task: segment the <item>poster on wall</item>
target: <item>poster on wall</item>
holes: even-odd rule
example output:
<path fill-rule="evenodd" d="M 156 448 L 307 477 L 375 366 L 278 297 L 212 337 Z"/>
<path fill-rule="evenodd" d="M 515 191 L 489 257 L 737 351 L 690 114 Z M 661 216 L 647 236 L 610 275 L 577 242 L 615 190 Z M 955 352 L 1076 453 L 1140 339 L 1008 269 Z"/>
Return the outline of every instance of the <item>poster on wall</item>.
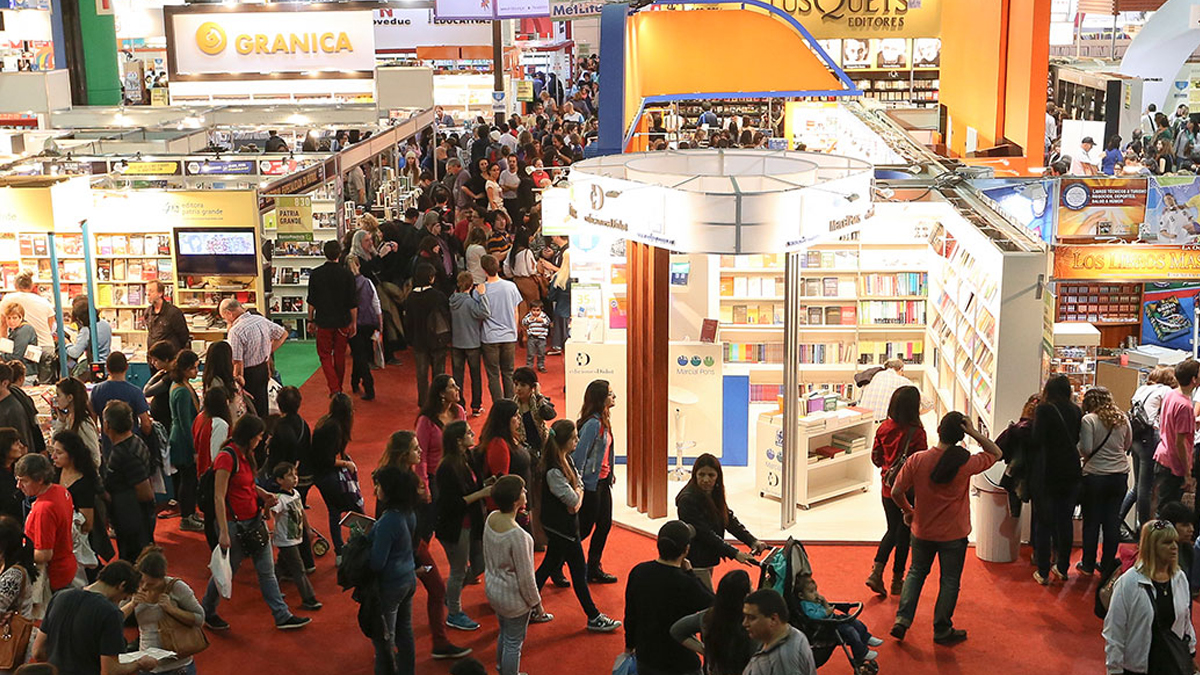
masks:
<path fill-rule="evenodd" d="M 1147 201 L 1146 225 L 1140 232 L 1141 238 L 1148 241 L 1163 243 L 1184 244 L 1200 241 L 1200 176 L 1164 176 L 1151 179 Z"/>
<path fill-rule="evenodd" d="M 1061 183 L 1058 215 L 1057 236 L 1060 241 L 1116 237 L 1121 238 L 1138 236 L 1139 229 L 1146 219 L 1147 192 L 1148 180 L 1144 178 L 1089 178 L 1064 178 Z"/>
<path fill-rule="evenodd" d="M 843 68 L 847 70 L 858 69 L 866 69 L 871 67 L 870 54 L 870 47 L 868 39 L 847 39 L 842 41 L 842 56 L 841 63 Z"/>
<path fill-rule="evenodd" d="M 1141 338 L 1142 344 L 1152 344 L 1179 350 L 1192 351 L 1196 317 L 1197 298 L 1200 294 L 1200 282 L 1175 282 L 1171 283 L 1149 283 L 1145 285 L 1143 296 L 1143 313 Z"/>
<path fill-rule="evenodd" d="M 888 38 L 884 39 L 870 39 L 871 64 L 874 68 L 883 70 L 900 69 L 907 69 L 909 64 L 909 41 L 902 38 Z"/>
<path fill-rule="evenodd" d="M 1025 227 L 1036 237 L 1048 243 L 1052 242 L 1054 234 L 1054 219 L 1056 212 L 1054 208 L 1056 185 L 1054 180 L 1021 181 L 998 179 L 984 179 L 971 181 L 974 186 L 998 204 L 1003 211 L 1014 218 Z"/>
<path fill-rule="evenodd" d="M 918 38 L 913 41 L 913 67 L 917 69 L 935 69 L 940 67 L 940 56 L 941 42 L 939 38 Z"/>

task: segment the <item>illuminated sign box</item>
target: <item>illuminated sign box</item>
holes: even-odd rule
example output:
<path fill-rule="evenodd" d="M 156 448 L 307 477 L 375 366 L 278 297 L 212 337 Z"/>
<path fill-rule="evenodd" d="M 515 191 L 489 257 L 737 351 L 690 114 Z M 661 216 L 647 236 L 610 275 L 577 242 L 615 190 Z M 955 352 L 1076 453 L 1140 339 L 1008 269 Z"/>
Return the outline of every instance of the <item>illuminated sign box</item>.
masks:
<path fill-rule="evenodd" d="M 174 82 L 213 80 L 320 79 L 371 78 L 375 67 L 374 4 L 352 3 L 333 4 L 195 5 L 165 7 L 169 78 Z"/>

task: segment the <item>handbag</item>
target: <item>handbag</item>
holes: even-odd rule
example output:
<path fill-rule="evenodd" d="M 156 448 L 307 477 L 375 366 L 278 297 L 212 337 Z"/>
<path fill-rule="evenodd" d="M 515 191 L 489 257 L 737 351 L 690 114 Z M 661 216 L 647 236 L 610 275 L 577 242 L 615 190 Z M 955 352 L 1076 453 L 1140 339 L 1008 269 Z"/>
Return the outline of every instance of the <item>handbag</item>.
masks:
<path fill-rule="evenodd" d="M 363 512 L 365 508 L 361 489 L 356 470 L 346 467 L 339 467 L 338 474 L 339 492 L 341 496 L 341 504 L 343 511 Z"/>
<path fill-rule="evenodd" d="M 143 503 L 155 502 L 155 495 L 151 480 L 148 478 L 137 483 L 134 487 L 138 502 Z"/>
<path fill-rule="evenodd" d="M 1157 619 L 1157 604 L 1154 591 L 1151 587 L 1142 585 L 1150 599 L 1155 616 L 1151 623 L 1152 644 L 1150 654 L 1149 672 L 1159 675 L 1194 675 L 1196 669 L 1187 640 L 1178 636 L 1168 627 L 1161 626 Z M 1155 650 L 1153 645 L 1156 641 L 1163 646 L 1163 650 Z"/>
<path fill-rule="evenodd" d="M 188 657 L 203 651 L 208 647 L 209 643 L 201 625 L 189 626 L 180 621 L 164 610 L 158 622 L 160 642 L 163 649 L 174 652 L 180 658 Z M 169 594 L 179 579 L 173 579 L 167 586 L 164 592 Z"/>
<path fill-rule="evenodd" d="M 261 515 L 257 515 L 248 521 L 235 521 L 235 532 L 239 543 L 245 556 L 249 558 L 255 558 L 269 543 L 269 534 Z"/>
<path fill-rule="evenodd" d="M 890 489 L 909 456 L 909 450 L 911 439 L 915 431 L 915 426 L 911 425 L 905 435 L 905 439 L 900 453 L 882 477 L 882 483 Z"/>
<path fill-rule="evenodd" d="M 35 622 L 14 611 L 7 611 L 0 615 L 0 669 L 11 670 L 24 663 Z M 21 591 L 17 595 L 18 603 L 28 581 L 27 575 L 22 571 Z"/>

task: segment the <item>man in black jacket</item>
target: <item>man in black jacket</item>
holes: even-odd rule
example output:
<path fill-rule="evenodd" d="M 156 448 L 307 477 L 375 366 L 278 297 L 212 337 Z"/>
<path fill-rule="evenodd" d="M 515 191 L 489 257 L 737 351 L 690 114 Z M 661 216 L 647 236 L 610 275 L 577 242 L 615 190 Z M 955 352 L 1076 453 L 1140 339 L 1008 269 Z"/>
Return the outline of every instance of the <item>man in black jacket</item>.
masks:
<path fill-rule="evenodd" d="M 626 589 L 624 626 L 626 651 L 636 655 L 638 675 L 697 675 L 701 673 L 699 656 L 670 637 L 670 627 L 680 618 L 708 608 L 714 597 L 692 572 L 687 556 L 695 529 L 682 521 L 674 520 L 665 523 L 659 531 L 657 541 L 658 559 L 638 564 L 629 574 Z"/>
<path fill-rule="evenodd" d="M 156 279 L 147 283 L 146 288 L 149 305 L 145 312 L 145 318 L 148 334 L 148 344 L 152 345 L 162 340 L 169 342 L 178 350 L 190 348 L 191 342 L 190 331 L 185 317 L 181 310 L 166 299 L 165 285 Z"/>
<path fill-rule="evenodd" d="M 330 395 L 341 393 L 345 372 L 346 351 L 349 339 L 355 335 L 357 324 L 357 296 L 355 279 L 350 270 L 338 262 L 342 252 L 341 244 L 335 239 L 325 242 L 323 250 L 327 259 L 325 263 L 311 271 L 307 299 L 309 322 L 316 324 L 316 347 Z"/>
<path fill-rule="evenodd" d="M 433 286 L 435 271 L 431 264 L 424 262 L 417 265 L 413 279 L 413 288 L 404 302 L 404 327 L 406 338 L 415 358 L 419 408 L 423 407 L 431 381 L 435 375 L 445 373 L 446 350 L 450 343 L 451 329 L 448 298 L 442 291 Z"/>

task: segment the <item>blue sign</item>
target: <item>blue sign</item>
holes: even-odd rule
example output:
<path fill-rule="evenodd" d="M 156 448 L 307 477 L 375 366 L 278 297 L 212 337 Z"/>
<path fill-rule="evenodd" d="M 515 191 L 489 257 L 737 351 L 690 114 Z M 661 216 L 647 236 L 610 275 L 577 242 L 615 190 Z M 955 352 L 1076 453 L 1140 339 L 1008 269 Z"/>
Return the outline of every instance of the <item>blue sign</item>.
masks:
<path fill-rule="evenodd" d="M 219 160 L 209 160 L 199 161 L 189 160 L 186 165 L 188 175 L 254 175 L 256 171 L 256 162 L 252 160 L 233 160 L 229 161 Z"/>

